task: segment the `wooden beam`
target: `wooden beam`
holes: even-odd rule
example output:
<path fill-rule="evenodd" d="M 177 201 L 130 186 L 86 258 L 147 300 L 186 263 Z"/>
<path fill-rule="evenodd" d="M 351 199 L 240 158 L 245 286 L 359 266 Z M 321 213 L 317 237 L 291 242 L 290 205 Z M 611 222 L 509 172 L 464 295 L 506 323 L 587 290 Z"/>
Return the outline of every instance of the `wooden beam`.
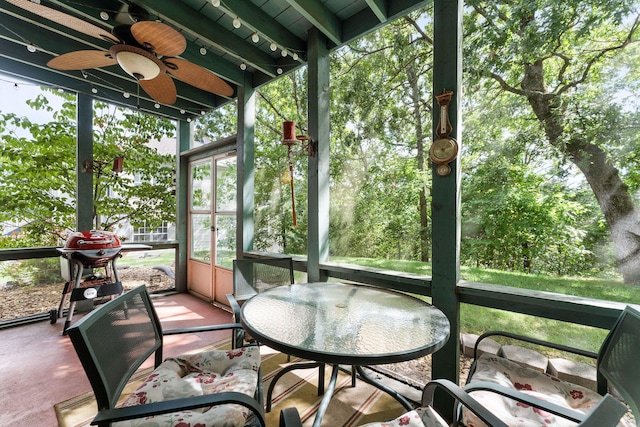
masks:
<path fill-rule="evenodd" d="M 387 1 L 385 6 L 380 5 L 379 7 L 384 7 L 384 11 L 385 21 L 380 21 L 382 14 L 371 5 L 350 17 L 342 21 L 342 40 L 343 44 L 348 43 L 382 27 L 392 21 L 400 18 L 415 10 L 425 6 L 432 1 L 400 0 Z M 367 0 L 368 4 L 374 2 L 380 3 L 384 0 Z"/>
<path fill-rule="evenodd" d="M 606 329 L 610 329 L 622 310 L 627 304 L 618 302 L 606 301 L 557 293 L 516 288 L 507 286 L 462 281 L 459 285 L 460 302 L 545 318 Z"/>
<path fill-rule="evenodd" d="M 275 42 L 278 46 L 287 48 L 294 51 L 302 52 L 306 52 L 306 42 L 294 34 L 286 27 L 281 24 L 259 8 L 252 2 L 248 0 L 235 0 L 227 5 L 223 3 L 217 8 L 231 16 L 238 16 L 241 20 L 243 25 L 258 33 L 263 38 L 267 38 L 269 42 Z M 209 5 L 208 7 L 214 7 Z"/>
<path fill-rule="evenodd" d="M 334 14 L 321 3 L 316 0 L 287 0 L 288 3 L 295 9 L 316 28 L 320 30 L 327 38 L 337 45 L 342 45 L 342 23 Z"/>
<path fill-rule="evenodd" d="M 381 23 L 386 21 L 388 19 L 387 10 L 387 0 L 366 0 L 367 4 L 372 11 L 378 18 Z"/>

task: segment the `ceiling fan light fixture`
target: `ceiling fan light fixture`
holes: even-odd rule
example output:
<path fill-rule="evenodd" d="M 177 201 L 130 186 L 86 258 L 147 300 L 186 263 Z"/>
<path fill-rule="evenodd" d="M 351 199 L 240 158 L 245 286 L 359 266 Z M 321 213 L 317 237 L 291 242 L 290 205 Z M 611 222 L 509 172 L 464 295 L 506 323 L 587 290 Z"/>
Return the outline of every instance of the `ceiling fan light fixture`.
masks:
<path fill-rule="evenodd" d="M 133 52 L 121 51 L 116 56 L 116 60 L 123 70 L 138 80 L 150 80 L 156 77 L 160 74 L 160 67 L 155 62 L 150 59 Z"/>
<path fill-rule="evenodd" d="M 149 80 L 153 79 L 166 70 L 164 64 L 153 54 L 137 47 L 126 45 L 115 45 L 110 48 L 110 52 L 124 71 L 138 80 Z"/>

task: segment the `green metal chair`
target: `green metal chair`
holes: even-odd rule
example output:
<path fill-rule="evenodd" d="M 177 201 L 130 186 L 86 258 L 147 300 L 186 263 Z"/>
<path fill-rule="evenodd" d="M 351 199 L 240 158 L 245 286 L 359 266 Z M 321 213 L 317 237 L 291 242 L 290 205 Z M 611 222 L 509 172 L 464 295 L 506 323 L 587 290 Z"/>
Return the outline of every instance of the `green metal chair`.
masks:
<path fill-rule="evenodd" d="M 294 278 L 293 261 L 291 257 L 272 257 L 268 258 L 249 258 L 233 260 L 233 282 L 234 290 L 233 294 L 227 294 L 228 301 L 233 311 L 234 321 L 240 323 L 241 319 L 241 315 L 240 308 L 242 303 L 254 295 L 276 286 L 290 285 L 294 283 Z M 233 348 L 238 348 L 246 344 L 244 330 L 240 329 L 236 329 L 233 341 Z"/>
<path fill-rule="evenodd" d="M 226 295 L 233 311 L 233 320 L 241 323 L 241 304 L 254 295 L 274 287 L 294 284 L 294 276 L 293 261 L 291 257 L 271 257 L 267 258 L 249 258 L 233 260 L 233 272 L 234 294 Z M 266 412 L 271 412 L 272 396 L 275 386 L 280 378 L 287 373 L 297 369 L 318 368 L 319 372 L 318 387 L 318 395 L 324 394 L 324 380 L 325 364 L 311 361 L 291 364 L 281 369 L 271 382 L 266 394 Z M 237 329 L 233 338 L 233 349 L 256 342 L 246 334 L 243 329 Z M 352 381 L 355 385 L 355 369 L 352 374 Z M 287 354 L 287 362 L 291 360 L 291 356 Z"/>
<path fill-rule="evenodd" d="M 629 408 L 635 419 L 635 424 L 640 426 L 640 367 L 638 356 L 640 352 L 640 312 L 631 307 L 626 307 L 610 331 L 597 354 L 568 346 L 501 331 L 490 331 L 480 336 L 475 345 L 474 352 L 474 360 L 465 390 L 488 406 L 496 413 L 507 407 L 504 402 L 512 399 L 521 403 L 517 407 L 509 406 L 518 411 L 517 417 L 523 418 L 527 415 L 534 417 L 550 414 L 559 419 L 565 419 L 571 422 L 580 423 L 586 420 L 591 406 L 595 406 L 600 398 L 610 392 L 621 397 Z M 501 336 L 596 359 L 597 383 L 597 393 L 584 388 L 519 365 L 498 356 L 484 354 L 479 356 L 479 348 L 483 338 Z M 528 409 L 527 405 L 537 408 L 525 415 L 522 408 Z M 631 424 L 630 417 L 624 417 L 622 423 Z M 557 397 L 566 395 L 566 402 Z M 489 399 L 494 399 L 490 405 Z"/>
<path fill-rule="evenodd" d="M 448 427 L 455 424 L 450 423 L 433 409 L 433 401 L 436 390 L 442 390 L 454 399 L 454 404 L 451 409 L 455 421 L 459 405 L 463 406 L 474 414 L 486 425 L 492 427 L 509 427 L 486 407 L 477 401 L 467 392 L 449 380 L 431 380 L 423 390 L 421 406 L 415 410 L 404 414 L 394 420 L 370 423 L 360 427 Z M 581 427 L 613 427 L 627 410 L 623 404 L 610 395 L 606 395 L 599 403 L 597 407 L 578 425 Z M 291 407 L 281 410 L 279 427 L 303 427 L 297 408 Z"/>
<path fill-rule="evenodd" d="M 100 426 L 119 425 L 152 425 L 154 419 L 161 425 L 178 425 L 181 419 L 197 420 L 202 426 L 265 425 L 262 403 L 262 381 L 260 367 L 260 349 L 255 347 L 232 350 L 212 350 L 169 358 L 163 362 L 163 335 L 242 328 L 240 324 L 227 324 L 163 331 L 145 285 L 124 294 L 93 311 L 68 329 L 68 334 L 91 384 L 98 406 L 98 413 L 91 424 Z M 124 388 L 138 368 L 153 355 L 155 370 L 121 406 L 117 403 Z M 216 393 L 216 388 L 226 390 Z"/>

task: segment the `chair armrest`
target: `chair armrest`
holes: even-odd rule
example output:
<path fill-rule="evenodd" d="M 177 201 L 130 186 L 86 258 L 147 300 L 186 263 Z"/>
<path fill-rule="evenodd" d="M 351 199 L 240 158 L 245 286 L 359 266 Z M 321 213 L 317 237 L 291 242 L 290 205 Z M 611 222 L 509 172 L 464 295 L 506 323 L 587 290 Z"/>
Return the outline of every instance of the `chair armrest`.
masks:
<path fill-rule="evenodd" d="M 534 407 L 538 408 L 576 423 L 582 423 L 587 417 L 584 413 L 567 408 L 516 390 L 511 389 L 495 383 L 487 381 L 476 381 L 467 384 L 464 388 L 465 392 L 480 391 L 487 391 L 495 393 Z"/>
<path fill-rule="evenodd" d="M 234 314 L 234 316 L 237 316 L 236 320 L 239 318 L 240 314 L 240 305 L 237 300 L 233 294 L 226 294 L 226 296 L 229 302 L 231 308 Z"/>
<path fill-rule="evenodd" d="M 240 305 L 237 300 L 233 294 L 225 294 L 228 300 L 231 308 L 233 312 L 233 319 L 236 323 L 241 321 L 241 310 Z M 232 342 L 232 347 L 233 349 L 242 347 L 244 343 L 244 329 L 237 330 L 237 328 L 234 332 Z"/>
<path fill-rule="evenodd" d="M 213 394 L 204 395 L 139 405 L 104 410 L 99 412 L 90 424 L 95 425 L 109 425 L 114 422 L 140 418 L 174 412 L 230 403 L 234 404 L 238 404 L 248 408 L 252 411 L 262 426 L 266 426 L 263 409 L 256 400 L 251 397 L 239 392 L 225 392 Z"/>
<path fill-rule="evenodd" d="M 422 406 L 432 406 L 435 392 L 438 389 L 442 389 L 455 399 L 461 404 L 466 407 L 482 420 L 486 424 L 493 427 L 507 427 L 507 425 L 499 419 L 472 397 L 464 390 L 451 381 L 443 379 L 438 379 L 428 382 L 424 389 L 422 396 Z M 455 417 L 455 409 L 454 414 Z"/>
<path fill-rule="evenodd" d="M 185 328 L 174 329 L 170 330 L 163 330 L 162 335 L 173 335 L 187 333 L 192 333 L 212 331 L 227 330 L 231 329 L 232 330 L 242 329 L 242 325 L 239 323 L 231 323 L 227 324 L 222 324 L 202 326 Z"/>
<path fill-rule="evenodd" d="M 606 394 L 597 406 L 580 425 L 582 427 L 612 427 L 616 426 L 621 418 L 627 413 L 628 409 L 624 404 L 609 394 Z"/>
<path fill-rule="evenodd" d="M 286 408 L 280 411 L 280 418 L 279 427 L 302 427 L 302 422 L 298 410 L 294 406 L 290 408 Z"/>
<path fill-rule="evenodd" d="M 597 359 L 598 354 L 596 353 L 581 349 L 564 345 L 538 339 L 531 337 L 525 336 L 504 331 L 494 331 L 496 330 L 483 333 L 477 340 L 474 347 L 474 362 L 478 356 L 478 350 L 480 343 L 482 340 L 491 336 L 501 336 L 545 347 L 553 348 L 559 350 L 587 357 Z"/>

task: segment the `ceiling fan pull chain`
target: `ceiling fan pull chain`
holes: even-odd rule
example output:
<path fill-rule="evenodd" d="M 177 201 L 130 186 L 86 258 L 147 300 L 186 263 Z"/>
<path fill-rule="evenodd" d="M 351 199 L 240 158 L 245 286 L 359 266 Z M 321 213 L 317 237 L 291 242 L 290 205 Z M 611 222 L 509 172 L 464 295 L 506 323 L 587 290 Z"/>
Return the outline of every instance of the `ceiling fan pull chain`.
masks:
<path fill-rule="evenodd" d="M 137 110 L 140 111 L 140 83 L 139 79 L 136 79 L 137 89 Z"/>

